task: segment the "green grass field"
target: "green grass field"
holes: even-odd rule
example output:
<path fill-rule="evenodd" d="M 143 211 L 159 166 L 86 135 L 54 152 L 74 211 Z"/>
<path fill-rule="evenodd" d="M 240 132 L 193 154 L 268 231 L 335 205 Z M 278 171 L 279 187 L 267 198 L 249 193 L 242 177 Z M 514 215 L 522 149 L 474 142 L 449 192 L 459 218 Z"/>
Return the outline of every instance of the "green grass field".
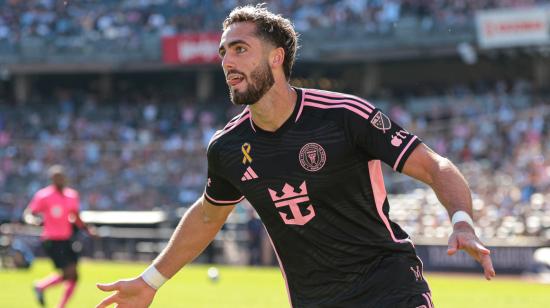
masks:
<path fill-rule="evenodd" d="M 217 283 L 212 283 L 207 276 L 207 266 L 188 266 L 159 290 L 152 307 L 209 307 L 253 307 L 264 308 L 289 306 L 282 276 L 278 268 L 219 267 L 221 277 Z M 432 274 L 426 276 L 431 285 L 435 305 L 439 308 L 479 307 L 490 308 L 549 308 L 550 298 L 550 286 L 524 282 L 518 279 L 498 278 L 490 282 L 485 281 L 481 277 Z M 147 265 L 142 263 L 125 263 L 83 261 L 80 266 L 81 279 L 75 295 L 70 303 L 69 308 L 94 307 L 106 294 L 96 289 L 95 282 L 109 282 L 121 278 L 129 277 L 139 274 Z M 53 268 L 47 260 L 37 260 L 30 271 L 10 271 L 0 270 L 0 307 L 11 308 L 37 307 L 31 288 L 32 281 L 49 273 Z M 55 307 L 61 294 L 61 287 L 55 287 L 46 293 L 47 307 Z"/>

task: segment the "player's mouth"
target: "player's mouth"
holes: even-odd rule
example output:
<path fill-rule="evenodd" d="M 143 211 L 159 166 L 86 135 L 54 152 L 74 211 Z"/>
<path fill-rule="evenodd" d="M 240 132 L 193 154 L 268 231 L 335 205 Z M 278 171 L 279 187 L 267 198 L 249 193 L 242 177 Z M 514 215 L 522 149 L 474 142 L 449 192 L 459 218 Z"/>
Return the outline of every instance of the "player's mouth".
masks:
<path fill-rule="evenodd" d="M 229 85 L 233 87 L 241 83 L 244 79 L 244 75 L 237 73 L 230 73 L 229 75 L 228 73 L 226 80 L 228 84 Z"/>

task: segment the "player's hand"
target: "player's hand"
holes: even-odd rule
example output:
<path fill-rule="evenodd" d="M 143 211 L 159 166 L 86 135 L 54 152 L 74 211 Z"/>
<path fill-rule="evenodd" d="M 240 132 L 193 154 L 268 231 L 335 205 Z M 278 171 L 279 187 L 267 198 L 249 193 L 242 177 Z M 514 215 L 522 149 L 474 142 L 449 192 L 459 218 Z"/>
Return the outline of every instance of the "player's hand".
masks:
<path fill-rule="evenodd" d="M 88 235 L 90 237 L 94 239 L 99 239 L 100 237 L 98 233 L 96 228 L 93 226 L 88 225 L 86 228 L 86 232 Z"/>
<path fill-rule="evenodd" d="M 97 284 L 98 288 L 103 291 L 115 291 L 115 293 L 106 298 L 95 307 L 97 308 L 105 308 L 115 303 L 117 308 L 144 308 L 149 307 L 157 291 L 150 286 L 140 277 L 129 280 L 120 280 L 116 282 L 108 284 Z"/>
<path fill-rule="evenodd" d="M 489 280 L 496 275 L 490 255 L 490 251 L 485 247 L 483 245 L 476 235 L 474 230 L 467 222 L 457 222 L 453 228 L 453 232 L 450 236 L 448 243 L 448 249 L 447 251 L 448 255 L 454 255 L 459 250 L 464 250 L 473 258 L 482 265 L 484 272 L 485 278 Z"/>

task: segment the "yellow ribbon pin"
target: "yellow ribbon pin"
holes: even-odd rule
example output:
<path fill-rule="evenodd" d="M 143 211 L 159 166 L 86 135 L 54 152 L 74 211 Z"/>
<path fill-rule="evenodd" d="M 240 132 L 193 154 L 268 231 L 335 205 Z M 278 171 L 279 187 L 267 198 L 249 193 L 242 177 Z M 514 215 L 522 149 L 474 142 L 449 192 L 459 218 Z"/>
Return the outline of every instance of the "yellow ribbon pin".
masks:
<path fill-rule="evenodd" d="M 243 164 L 250 163 L 252 162 L 252 158 L 249 154 L 251 149 L 251 145 L 248 143 L 244 143 L 241 149 L 244 156 L 242 162 Z"/>

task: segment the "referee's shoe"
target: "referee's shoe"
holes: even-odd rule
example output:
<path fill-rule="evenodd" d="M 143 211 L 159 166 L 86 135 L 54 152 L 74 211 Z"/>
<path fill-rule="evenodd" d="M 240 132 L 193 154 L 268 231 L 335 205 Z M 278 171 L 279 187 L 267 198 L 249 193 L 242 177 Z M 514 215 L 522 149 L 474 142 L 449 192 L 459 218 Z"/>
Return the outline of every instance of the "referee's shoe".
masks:
<path fill-rule="evenodd" d="M 45 307 L 45 302 L 43 289 L 42 291 L 38 286 L 34 285 L 33 288 L 35 295 L 35 296 L 37 300 L 41 306 L 41 307 Z"/>

